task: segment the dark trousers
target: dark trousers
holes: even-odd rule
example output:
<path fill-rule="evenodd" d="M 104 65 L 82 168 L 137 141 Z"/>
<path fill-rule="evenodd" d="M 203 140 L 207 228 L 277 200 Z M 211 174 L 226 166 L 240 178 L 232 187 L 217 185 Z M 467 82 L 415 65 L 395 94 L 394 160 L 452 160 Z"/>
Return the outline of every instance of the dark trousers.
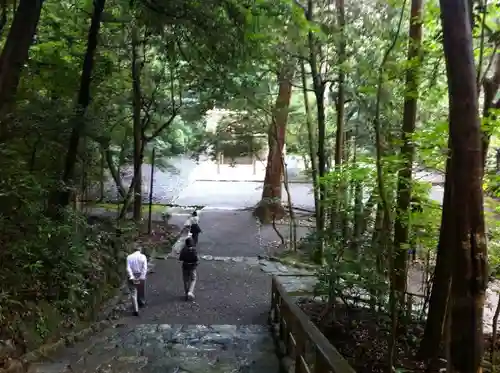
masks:
<path fill-rule="evenodd" d="M 194 245 L 197 246 L 199 237 L 199 232 L 197 233 L 192 233 L 192 237 Z"/>
<path fill-rule="evenodd" d="M 196 268 L 184 268 L 182 269 L 184 288 L 185 294 L 192 293 L 194 293 L 194 288 L 196 283 L 197 277 Z"/>

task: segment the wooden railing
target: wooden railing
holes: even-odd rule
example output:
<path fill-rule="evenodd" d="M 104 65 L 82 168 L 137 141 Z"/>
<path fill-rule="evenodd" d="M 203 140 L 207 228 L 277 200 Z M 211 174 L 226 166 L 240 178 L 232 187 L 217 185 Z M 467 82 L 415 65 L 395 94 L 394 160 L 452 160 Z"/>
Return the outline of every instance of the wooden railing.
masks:
<path fill-rule="evenodd" d="M 273 276 L 272 283 L 272 301 L 271 306 L 270 321 L 277 329 L 276 334 L 279 339 L 281 345 L 282 353 L 287 356 L 290 363 L 286 369 L 290 373 L 356 373 L 353 369 L 337 350 L 331 344 L 303 311 L 299 308 L 295 302 L 287 293 L 283 286 L 278 280 L 276 276 Z"/>

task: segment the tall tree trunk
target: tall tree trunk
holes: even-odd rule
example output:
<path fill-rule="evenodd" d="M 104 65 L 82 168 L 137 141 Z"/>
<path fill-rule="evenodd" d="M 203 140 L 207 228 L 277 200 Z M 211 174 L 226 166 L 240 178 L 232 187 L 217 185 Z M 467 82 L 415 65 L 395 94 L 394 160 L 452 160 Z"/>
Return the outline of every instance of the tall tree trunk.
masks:
<path fill-rule="evenodd" d="M 303 61 L 301 61 L 301 75 L 303 88 L 304 102 L 304 106 L 306 114 L 306 118 L 308 134 L 308 146 L 309 154 L 311 165 L 311 171 L 313 183 L 313 187 L 315 210 L 315 215 L 316 227 L 320 224 L 319 218 L 320 220 L 318 205 L 319 207 L 318 186 L 317 155 L 315 149 L 315 131 L 312 119 L 308 95 L 307 81 L 307 77 L 305 69 L 305 65 Z"/>
<path fill-rule="evenodd" d="M 404 103 L 401 155 L 403 166 L 398 172 L 397 205 L 394 232 L 394 267 L 391 284 L 396 296 L 396 306 L 400 312 L 404 309 L 407 280 L 407 270 L 408 248 L 410 244 L 410 217 L 411 211 L 410 206 L 412 195 L 412 173 L 415 150 L 412 139 L 414 134 L 416 121 L 419 77 L 422 33 L 422 20 L 423 0 L 412 0 L 411 7 L 411 22 L 409 28 L 408 58 L 409 66 L 406 73 L 406 93 Z"/>
<path fill-rule="evenodd" d="M 381 255 L 386 255 L 389 262 L 390 273 L 391 277 L 394 267 L 393 246 L 391 245 L 392 225 L 392 196 L 390 196 L 392 189 L 387 188 L 383 163 L 383 158 L 387 150 L 387 146 L 385 137 L 381 127 L 381 110 L 384 76 L 386 64 L 390 55 L 396 46 L 401 29 L 404 16 L 406 1 L 405 1 L 401 10 L 398 25 L 397 32 L 391 42 L 383 57 L 379 68 L 378 75 L 377 93 L 374 122 L 373 120 L 376 144 L 376 161 L 377 183 L 380 199 L 384 212 L 382 227 L 382 235 L 380 251 Z M 395 331 L 393 328 L 389 341 L 388 356 L 388 362 L 387 366 L 390 371 L 394 363 L 394 354 L 395 352 L 393 335 Z M 391 289 L 389 296 L 389 306 L 394 326 L 395 305 L 396 303 L 393 289 Z M 384 268 L 383 273 L 387 273 Z"/>
<path fill-rule="evenodd" d="M 94 63 L 94 58 L 97 47 L 99 30 L 106 0 L 95 0 L 91 22 L 88 34 L 87 48 L 83 63 L 81 77 L 74 123 L 69 142 L 62 179 L 63 184 L 68 185 L 73 180 L 77 158 L 80 139 L 85 129 L 86 123 L 85 115 L 90 102 L 90 90 L 92 74 Z M 68 206 L 70 201 L 70 191 L 66 190 L 59 194 L 56 205 L 63 207 Z"/>
<path fill-rule="evenodd" d="M 43 0 L 21 0 L 13 18 L 12 24 L 0 56 L 0 113 L 2 117 L 7 114 L 15 98 L 21 74 L 22 69 L 28 58 L 29 49 L 32 43 L 38 24 L 42 8 Z M 7 134 L 7 129 L 2 122 L 0 129 L 0 139 L 3 139 Z M 2 3 L 3 17 L 5 14 L 6 5 Z"/>
<path fill-rule="evenodd" d="M 339 29 L 338 62 L 337 63 L 339 69 L 338 80 L 338 90 L 335 104 L 336 108 L 336 136 L 334 160 L 335 162 L 335 171 L 340 174 L 342 164 L 344 159 L 345 143 L 345 89 L 344 85 L 345 77 L 344 65 L 346 58 L 345 21 L 345 17 L 344 0 L 336 0 L 337 21 Z M 343 216 L 347 213 L 345 210 L 347 206 L 343 206 L 346 190 L 345 180 L 339 179 L 338 185 L 336 185 L 336 192 L 333 193 L 334 199 L 330 213 L 330 218 L 331 232 L 337 237 L 341 238 L 341 245 L 346 242 L 347 237 L 343 236 L 344 227 L 343 223 L 345 219 Z"/>
<path fill-rule="evenodd" d="M 318 251 L 316 259 L 320 262 L 324 260 L 324 243 L 325 213 L 326 187 L 323 179 L 326 173 L 326 155 L 325 150 L 326 128 L 325 105 L 324 100 L 325 84 L 320 73 L 317 59 L 318 49 L 317 41 L 312 31 L 308 31 L 309 61 L 313 83 L 313 87 L 316 97 L 317 119 L 318 136 L 317 137 L 318 144 L 317 149 L 318 162 L 319 192 L 319 203 L 318 210 L 319 220 L 316 229 L 320 237 L 318 245 Z M 306 17 L 309 22 L 312 22 L 314 13 L 313 0 L 308 0 L 307 5 Z"/>
<path fill-rule="evenodd" d="M 480 367 L 484 350 L 483 329 L 483 310 L 485 293 L 487 285 L 487 246 L 485 234 L 482 183 L 483 169 L 481 129 L 478 110 L 478 99 L 474 61 L 472 33 L 470 23 L 471 18 L 466 0 L 440 0 L 443 32 L 443 44 L 447 70 L 449 98 L 449 121 L 451 144 L 452 191 L 451 204 L 453 220 L 449 233 L 452 237 L 453 261 L 451 300 L 451 320 L 450 351 L 451 365 L 456 373 L 474 373 L 482 371 Z"/>
<path fill-rule="evenodd" d="M 396 215 L 394 229 L 394 262 L 391 274 L 391 294 L 394 298 L 392 308 L 392 327 L 393 335 L 390 342 L 390 353 L 394 355 L 400 316 L 405 308 L 405 297 L 407 286 L 408 249 L 410 245 L 410 224 L 412 189 L 412 173 L 415 149 L 413 143 L 413 138 L 416 122 L 420 61 L 420 57 L 422 34 L 422 20 L 423 0 L 412 0 L 411 5 L 409 33 L 408 56 L 409 67 L 406 72 L 406 93 L 404 103 L 401 155 L 403 166 L 398 172 L 397 201 Z"/>
<path fill-rule="evenodd" d="M 133 185 L 134 192 L 133 205 L 133 217 L 134 221 L 139 222 L 142 218 L 142 165 L 143 161 L 142 146 L 143 138 L 142 133 L 143 133 L 141 117 L 141 62 L 138 55 L 139 40 L 137 27 L 134 24 L 132 32 L 132 64 L 132 83 L 133 89 L 132 93 L 133 101 L 133 128 L 134 150 L 133 158 L 134 170 L 134 177 L 135 181 Z"/>
<path fill-rule="evenodd" d="M 272 120 L 269 129 L 268 139 L 269 147 L 263 191 L 261 200 L 254 212 L 255 216 L 259 218 L 262 222 L 268 223 L 276 219 L 281 219 L 284 215 L 284 210 L 281 199 L 282 195 L 283 155 L 283 151 L 285 143 L 287 121 L 290 102 L 292 91 L 292 84 L 293 70 L 288 66 L 283 66 L 280 71 L 278 78 L 279 89 Z"/>

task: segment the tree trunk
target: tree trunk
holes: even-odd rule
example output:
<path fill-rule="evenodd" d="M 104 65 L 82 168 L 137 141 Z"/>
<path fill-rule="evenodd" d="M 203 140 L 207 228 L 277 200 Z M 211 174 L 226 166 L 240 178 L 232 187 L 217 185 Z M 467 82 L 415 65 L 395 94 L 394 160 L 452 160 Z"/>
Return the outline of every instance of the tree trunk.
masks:
<path fill-rule="evenodd" d="M 378 192 L 378 188 L 379 187 L 375 186 L 370 195 L 370 196 L 362 208 L 363 209 L 362 213 L 360 217 L 361 218 L 359 222 L 360 228 L 360 234 L 363 235 L 368 230 L 369 226 L 370 217 L 372 217 L 374 208 L 376 208 L 378 197 L 379 199 Z"/>
<path fill-rule="evenodd" d="M 376 272 L 382 274 L 384 269 L 385 262 L 383 258 L 384 254 L 382 251 L 382 241 L 384 218 L 384 209 L 382 203 L 378 202 L 376 208 L 376 212 L 371 239 L 371 249 L 376 257 Z M 380 295 L 381 291 L 375 287 L 371 289 L 371 297 L 374 303 L 380 302 Z"/>
<path fill-rule="evenodd" d="M 132 82 L 133 90 L 132 94 L 133 100 L 133 128 L 134 150 L 133 162 L 134 166 L 134 177 L 135 181 L 133 185 L 134 192 L 133 205 L 133 217 L 134 221 L 139 222 L 142 218 L 142 165 L 143 161 L 142 146 L 143 139 L 142 132 L 143 134 L 141 119 L 141 84 L 140 80 L 141 76 L 141 61 L 139 60 L 138 51 L 139 42 L 138 37 L 138 30 L 134 24 L 132 32 Z"/>
<path fill-rule="evenodd" d="M 36 141 L 34 142 L 32 150 L 28 168 L 30 172 L 34 172 L 35 168 L 37 151 L 38 151 L 38 147 L 42 140 L 42 136 L 38 135 Z"/>
<path fill-rule="evenodd" d="M 83 63 L 74 124 L 71 134 L 65 161 L 65 166 L 62 178 L 63 183 L 67 187 L 73 179 L 77 158 L 80 139 L 85 129 L 86 122 L 85 115 L 91 99 L 90 94 L 90 88 L 95 54 L 97 47 L 101 18 L 105 4 L 105 0 L 95 0 L 91 23 L 88 34 L 87 48 Z M 70 201 L 70 192 L 66 190 L 59 194 L 56 204 L 61 207 L 65 207 L 69 205 Z"/>
<path fill-rule="evenodd" d="M 484 350 L 483 323 L 483 310 L 485 293 L 487 285 L 487 249 L 484 220 L 482 182 L 483 170 L 482 147 L 482 137 L 478 109 L 478 99 L 474 61 L 472 33 L 470 23 L 471 16 L 468 11 L 466 0 L 440 0 L 443 32 L 443 43 L 448 77 L 450 136 L 451 149 L 452 189 L 451 203 L 453 222 L 448 233 L 452 238 L 453 257 L 450 352 L 451 364 L 456 373 L 475 373 L 481 371 L 481 363 Z"/>
<path fill-rule="evenodd" d="M 345 112 L 344 108 L 345 102 L 345 89 L 344 84 L 345 78 L 344 65 L 346 58 L 346 45 L 344 27 L 345 29 L 345 17 L 344 0 L 336 0 L 335 3 L 337 15 L 337 21 L 339 29 L 338 61 L 337 64 L 339 69 L 338 80 L 338 90 L 335 104 L 336 114 L 336 135 L 334 159 L 335 165 L 335 172 L 340 175 L 342 163 L 344 159 L 345 143 Z M 330 230 L 332 235 L 341 242 L 345 242 L 346 238 L 342 233 L 344 229 L 343 224 L 346 206 L 342 205 L 345 199 L 346 187 L 346 183 L 341 176 L 339 180 L 333 188 L 337 190 L 332 191 L 332 195 L 333 199 L 331 203 L 330 212 Z"/>
<path fill-rule="evenodd" d="M 336 127 L 335 160 L 335 166 L 340 167 L 343 160 L 343 153 L 345 140 L 344 120 L 345 89 L 344 84 L 345 76 L 344 67 L 343 65 L 346 59 L 346 55 L 345 51 L 346 47 L 345 34 L 344 30 L 345 26 L 345 19 L 344 0 L 336 0 L 337 19 L 340 36 L 339 35 L 338 58 L 339 71 L 338 80 L 338 89 L 336 103 L 336 111 L 337 117 Z"/>
<path fill-rule="evenodd" d="M 348 243 L 352 242 L 352 231 L 350 223 L 353 214 L 351 209 L 352 203 L 352 197 L 354 194 L 354 190 L 351 186 L 352 174 L 348 173 L 342 178 L 339 192 L 340 200 L 339 205 L 339 209 L 341 209 L 340 222 L 342 242 L 342 246 L 347 249 Z M 353 143 L 352 131 L 347 131 L 344 136 L 343 159 L 342 163 L 345 169 L 353 169 L 349 164 L 351 157 L 351 146 Z"/>
<path fill-rule="evenodd" d="M 405 9 L 405 5 L 401 9 L 397 31 L 391 43 L 385 53 L 379 66 L 375 114 L 373 122 L 375 135 L 377 184 L 381 203 L 384 211 L 381 245 L 380 251 L 380 255 L 386 255 L 389 262 L 390 274 L 392 276 L 394 265 L 393 247 L 391 243 L 392 225 L 392 197 L 389 198 L 388 188 L 386 188 L 386 183 L 383 162 L 383 157 L 387 150 L 386 139 L 381 127 L 381 108 L 384 79 L 384 75 L 386 64 L 390 55 L 396 46 L 401 29 Z M 391 334 L 389 337 L 388 360 L 387 368 L 391 372 L 394 363 L 395 347 L 395 336 Z M 395 308 L 396 302 L 392 287 L 389 296 L 389 304 L 390 312 L 393 324 L 393 331 L 395 331 L 394 326 Z M 382 273 L 386 274 L 385 269 L 381 268 Z"/>
<path fill-rule="evenodd" d="M 56 191 L 50 196 L 49 207 L 49 213 L 54 216 L 59 216 L 59 209 L 66 207 L 71 203 L 71 188 L 75 171 L 80 139 L 85 129 L 86 120 L 85 115 L 90 102 L 90 85 L 92 81 L 92 72 L 94 65 L 94 56 L 97 49 L 97 43 L 101 22 L 101 18 L 106 0 L 96 0 L 94 3 L 94 9 L 88 34 L 87 44 L 87 48 L 83 62 L 82 73 L 80 80 L 80 88 L 78 92 L 78 97 L 73 126 L 70 137 L 64 165 L 64 171 L 61 179 L 64 189 Z"/>
<path fill-rule="evenodd" d="M 491 113 L 492 109 L 500 109 L 500 100 L 495 101 L 500 85 L 500 54 L 497 54 L 496 57 L 494 75 L 489 79 L 485 79 L 483 83 L 484 92 L 483 115 L 486 124 L 482 137 L 482 152 L 483 168 L 486 169 L 487 155 L 492 132 L 490 128 L 492 122 L 496 120 L 496 116 Z"/>
<path fill-rule="evenodd" d="M 422 20 L 423 0 L 412 0 L 411 7 L 411 22 L 409 28 L 408 61 L 410 65 L 406 73 L 406 94 L 404 102 L 401 155 L 403 166 L 398 172 L 397 205 L 394 232 L 394 265 L 391 284 L 394 290 L 397 312 L 403 312 L 405 305 L 405 296 L 407 284 L 407 269 L 408 249 L 410 245 L 410 217 L 411 211 L 410 206 L 412 195 L 412 171 L 415 151 L 412 138 L 415 130 L 417 107 L 422 33 Z M 398 316 L 393 319 L 397 322 Z M 397 324 L 394 329 L 397 330 Z"/>
<path fill-rule="evenodd" d="M 272 120 L 269 130 L 268 139 L 269 147 L 263 191 L 261 200 L 254 212 L 255 216 L 263 223 L 269 223 L 274 220 L 281 219 L 284 215 L 284 209 L 281 202 L 282 192 L 283 158 L 283 152 L 285 141 L 289 107 L 292 91 L 292 71 L 289 66 L 284 66 L 279 73 L 278 79 L 279 89 Z"/>
<path fill-rule="evenodd" d="M 496 149 L 495 159 L 496 161 L 495 172 L 498 173 L 500 172 L 500 149 Z"/>
<path fill-rule="evenodd" d="M 412 189 L 412 174 L 415 151 L 413 143 L 413 139 L 416 123 L 420 63 L 422 32 L 422 22 L 423 0 L 412 0 L 411 5 L 409 33 L 408 56 L 409 67 L 406 72 L 406 93 L 404 103 L 402 134 L 402 144 L 400 153 L 403 163 L 402 168 L 398 171 L 397 194 L 397 204 L 394 231 L 393 267 L 391 273 L 390 290 L 391 303 L 392 337 L 389 344 L 390 358 L 391 363 L 396 357 L 396 344 L 401 316 L 405 309 L 408 271 L 408 250 L 410 246 L 410 224 Z"/>
<path fill-rule="evenodd" d="M 318 183 L 317 156 L 315 149 L 315 142 L 316 140 L 314 135 L 315 131 L 314 126 L 312 120 L 310 106 L 308 96 L 307 79 L 304 62 L 301 60 L 301 73 L 303 89 L 304 101 L 304 106 L 306 114 L 306 118 L 308 133 L 308 146 L 309 154 L 311 165 L 311 171 L 313 184 L 313 188 L 315 209 L 315 216 L 316 226 L 319 226 L 320 222 L 319 210 Z"/>
<path fill-rule="evenodd" d="M 127 193 L 121 179 L 120 171 L 119 167 L 117 168 L 114 163 L 113 157 L 111 151 L 108 146 L 107 150 L 106 148 L 103 152 L 107 162 L 108 168 L 117 188 L 117 190 L 119 194 L 122 198 L 125 198 Z"/>
<path fill-rule="evenodd" d="M 99 187 L 100 191 L 99 202 L 102 202 L 104 199 L 104 193 L 105 173 L 105 150 L 101 149 L 100 156 L 100 168 Z"/>
<path fill-rule="evenodd" d="M 28 58 L 28 53 L 36 31 L 42 8 L 43 0 L 21 0 L 15 14 L 6 40 L 0 56 L 0 114 L 3 116 L 7 114 L 15 98 L 16 93 L 20 78 L 22 69 Z M 3 123 L 0 129 L 0 139 L 3 139 L 7 134 L 7 129 Z"/>
<path fill-rule="evenodd" d="M 353 238 L 351 242 L 351 251 L 359 256 L 361 240 L 363 231 L 362 231 L 364 222 L 363 205 L 363 187 L 362 180 L 360 180 L 358 176 L 350 180 L 353 185 L 354 201 L 353 235 Z M 356 121 L 355 130 L 355 134 L 353 144 L 353 157 L 352 166 L 354 170 L 357 166 L 357 150 L 358 124 Z"/>
<path fill-rule="evenodd" d="M 446 164 L 446 175 L 448 175 L 445 181 L 442 212 L 439 239 L 437 251 L 436 263 L 433 276 L 433 281 L 429 304 L 429 309 L 423 336 L 420 346 L 418 356 L 432 364 L 438 356 L 446 324 L 446 317 L 450 294 L 451 284 L 451 262 L 453 255 L 450 241 L 451 237 L 447 234 L 453 228 L 449 225 L 452 223 L 451 198 L 452 191 L 451 186 L 451 174 L 452 172 L 450 158 L 448 158 Z M 451 147 L 450 140 L 448 146 Z"/>
<path fill-rule="evenodd" d="M 313 87 L 316 98 L 318 137 L 317 138 L 318 144 L 317 148 L 319 187 L 319 203 L 318 210 L 319 220 L 316 229 L 320 237 L 318 244 L 318 251 L 315 259 L 319 262 L 324 261 L 324 244 L 325 212 L 326 190 L 325 184 L 322 180 L 326 172 L 326 155 L 325 150 L 326 128 L 325 106 L 324 101 L 325 85 L 319 70 L 317 58 L 318 48 L 313 32 L 309 31 L 308 33 L 309 61 L 313 83 Z M 314 11 L 313 7 L 314 1 L 308 0 L 307 7 L 306 17 L 309 22 L 313 22 L 313 17 Z"/>

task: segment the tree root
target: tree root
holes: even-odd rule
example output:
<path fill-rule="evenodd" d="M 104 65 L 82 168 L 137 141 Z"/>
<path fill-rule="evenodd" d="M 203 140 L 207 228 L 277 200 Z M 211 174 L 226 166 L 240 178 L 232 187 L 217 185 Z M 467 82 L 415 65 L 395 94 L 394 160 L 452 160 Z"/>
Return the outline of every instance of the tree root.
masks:
<path fill-rule="evenodd" d="M 262 200 L 261 200 L 255 208 L 253 212 L 253 216 L 254 216 L 260 220 L 261 224 L 269 224 L 274 221 L 282 219 L 286 214 L 285 208 L 283 207 L 281 203 L 276 203 L 272 202 L 272 203 Z"/>

